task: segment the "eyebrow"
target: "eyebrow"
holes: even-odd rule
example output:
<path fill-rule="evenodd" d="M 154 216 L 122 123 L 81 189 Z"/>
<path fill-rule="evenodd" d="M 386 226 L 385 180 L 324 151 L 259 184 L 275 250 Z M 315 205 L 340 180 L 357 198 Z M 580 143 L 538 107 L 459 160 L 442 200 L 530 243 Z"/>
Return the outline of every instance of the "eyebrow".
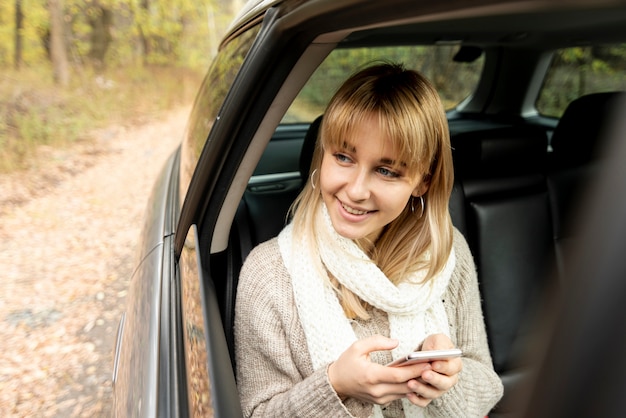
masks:
<path fill-rule="evenodd" d="M 404 162 L 400 162 L 398 165 L 397 161 L 391 159 L 385 158 L 384 158 L 380 160 L 381 163 L 387 165 L 394 166 L 407 167 L 407 164 Z"/>
<path fill-rule="evenodd" d="M 389 158 L 382 158 L 379 162 L 382 164 L 386 165 L 395 166 L 399 166 L 404 168 L 408 167 L 407 166 L 406 162 L 401 162 L 397 165 L 397 161 Z M 355 146 L 351 145 L 344 141 L 342 145 L 343 148 L 351 152 L 356 153 L 356 150 L 357 151 Z"/>

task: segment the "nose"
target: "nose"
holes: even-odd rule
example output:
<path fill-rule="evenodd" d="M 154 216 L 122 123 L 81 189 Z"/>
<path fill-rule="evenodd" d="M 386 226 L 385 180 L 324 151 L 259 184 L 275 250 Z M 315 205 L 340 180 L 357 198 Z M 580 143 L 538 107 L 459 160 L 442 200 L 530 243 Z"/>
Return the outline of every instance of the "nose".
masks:
<path fill-rule="evenodd" d="M 363 169 L 356 169 L 352 174 L 348 180 L 346 187 L 347 194 L 350 199 L 355 202 L 367 200 L 370 196 L 370 191 L 369 178 L 367 170 Z"/>

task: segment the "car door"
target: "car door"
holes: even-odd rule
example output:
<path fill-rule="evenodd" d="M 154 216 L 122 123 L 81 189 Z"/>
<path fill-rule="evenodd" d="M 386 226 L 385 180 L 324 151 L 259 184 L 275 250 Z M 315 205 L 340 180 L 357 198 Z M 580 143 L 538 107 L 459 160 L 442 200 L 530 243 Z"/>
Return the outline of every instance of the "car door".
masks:
<path fill-rule="evenodd" d="M 203 260 L 197 246 L 196 205 L 205 195 L 197 189 L 217 178 L 221 168 L 223 153 L 213 150 L 209 136 L 225 100 L 260 29 L 260 20 L 225 40 L 207 73 L 196 99 L 180 146 L 164 166 L 149 200 L 139 247 L 140 260 L 129 285 L 128 306 L 121 319 L 117 337 L 113 376 L 114 396 L 114 415 L 119 417 L 240 416 L 241 412 L 232 370 L 229 359 L 219 313 L 215 311 L 216 301 L 211 298 L 211 278 L 204 273 L 208 263 Z M 185 206 L 191 220 L 182 230 L 177 228 Z M 201 152 L 206 148 L 209 156 L 200 161 Z M 176 239 L 182 239 L 182 245 L 175 247 Z M 203 175 L 193 174 L 200 170 Z"/>
<path fill-rule="evenodd" d="M 178 258 L 178 265 L 170 285 L 172 326 L 170 330 L 170 341 L 178 346 L 172 351 L 178 358 L 172 358 L 172 364 L 179 365 L 178 370 L 171 369 L 170 381 L 178 382 L 173 392 L 179 393 L 182 400 L 176 408 L 171 408 L 172 416 L 196 416 L 235 417 L 242 415 L 219 308 L 220 304 L 211 272 L 211 262 L 207 250 L 200 245 L 198 219 L 206 215 L 197 215 L 203 211 L 202 204 L 212 193 L 219 201 L 220 193 L 211 191 L 220 177 L 230 143 L 224 137 L 217 139 L 209 133 L 220 120 L 220 110 L 237 77 L 246 77 L 240 74 L 244 59 L 253 44 L 260 29 L 259 23 L 223 45 L 208 72 L 194 105 L 181 151 L 180 178 L 180 197 L 182 206 L 190 220 L 190 226 L 186 226 L 184 216 L 179 224 L 185 226 L 177 231 L 177 238 L 183 241 L 182 247 L 171 252 L 172 259 Z M 161 391 L 159 396 L 168 396 Z"/>

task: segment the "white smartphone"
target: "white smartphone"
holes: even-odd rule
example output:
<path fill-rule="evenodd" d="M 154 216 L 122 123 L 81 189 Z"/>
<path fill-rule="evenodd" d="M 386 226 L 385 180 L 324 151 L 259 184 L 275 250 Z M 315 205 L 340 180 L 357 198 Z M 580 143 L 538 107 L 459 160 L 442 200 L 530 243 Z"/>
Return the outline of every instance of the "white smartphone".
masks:
<path fill-rule="evenodd" d="M 452 349 L 434 350 L 419 351 L 415 351 L 387 364 L 387 366 L 395 366 L 393 367 L 406 366 L 411 364 L 429 362 L 439 360 L 446 360 L 462 356 L 462 350 L 456 348 Z"/>

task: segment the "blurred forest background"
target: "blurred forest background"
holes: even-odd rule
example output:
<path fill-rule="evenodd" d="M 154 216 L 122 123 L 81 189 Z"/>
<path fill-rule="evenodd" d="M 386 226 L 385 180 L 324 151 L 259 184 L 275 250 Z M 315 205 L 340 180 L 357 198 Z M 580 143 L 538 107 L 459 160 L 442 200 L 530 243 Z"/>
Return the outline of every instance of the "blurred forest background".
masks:
<path fill-rule="evenodd" d="M 126 124 L 138 122 L 150 115 L 192 102 L 207 67 L 217 50 L 219 41 L 233 18 L 243 6 L 243 0 L 4 0 L 0 4 L 0 173 L 22 169 L 28 166 L 38 147 L 43 145 L 62 147 L 81 140 L 89 140 L 90 131 L 112 123 Z"/>
<path fill-rule="evenodd" d="M 62 147 L 88 138 L 94 130 L 110 124 L 131 124 L 163 111 L 192 103 L 205 71 L 217 50 L 219 42 L 233 18 L 242 8 L 245 0 L 0 0 L 0 173 L 23 169 L 33 164 L 33 157 L 41 146 Z M 558 52 L 536 105 L 540 113 L 557 118 L 570 100 L 589 92 L 624 89 L 626 84 L 626 44 L 571 48 Z M 446 103 L 454 106 L 472 90 L 478 76 L 481 60 L 452 69 L 450 55 L 456 51 L 439 52 L 433 57 L 433 47 L 417 47 L 397 59 L 412 56 L 413 66 L 432 78 Z M 304 102 L 322 107 L 328 99 L 325 94 L 335 89 L 327 83 L 338 83 L 349 75 L 363 51 L 336 52 L 318 72 L 319 76 L 298 97 Z M 382 49 L 376 53 L 390 59 L 401 49 Z M 330 77 L 335 68 L 344 68 L 346 72 Z"/>

